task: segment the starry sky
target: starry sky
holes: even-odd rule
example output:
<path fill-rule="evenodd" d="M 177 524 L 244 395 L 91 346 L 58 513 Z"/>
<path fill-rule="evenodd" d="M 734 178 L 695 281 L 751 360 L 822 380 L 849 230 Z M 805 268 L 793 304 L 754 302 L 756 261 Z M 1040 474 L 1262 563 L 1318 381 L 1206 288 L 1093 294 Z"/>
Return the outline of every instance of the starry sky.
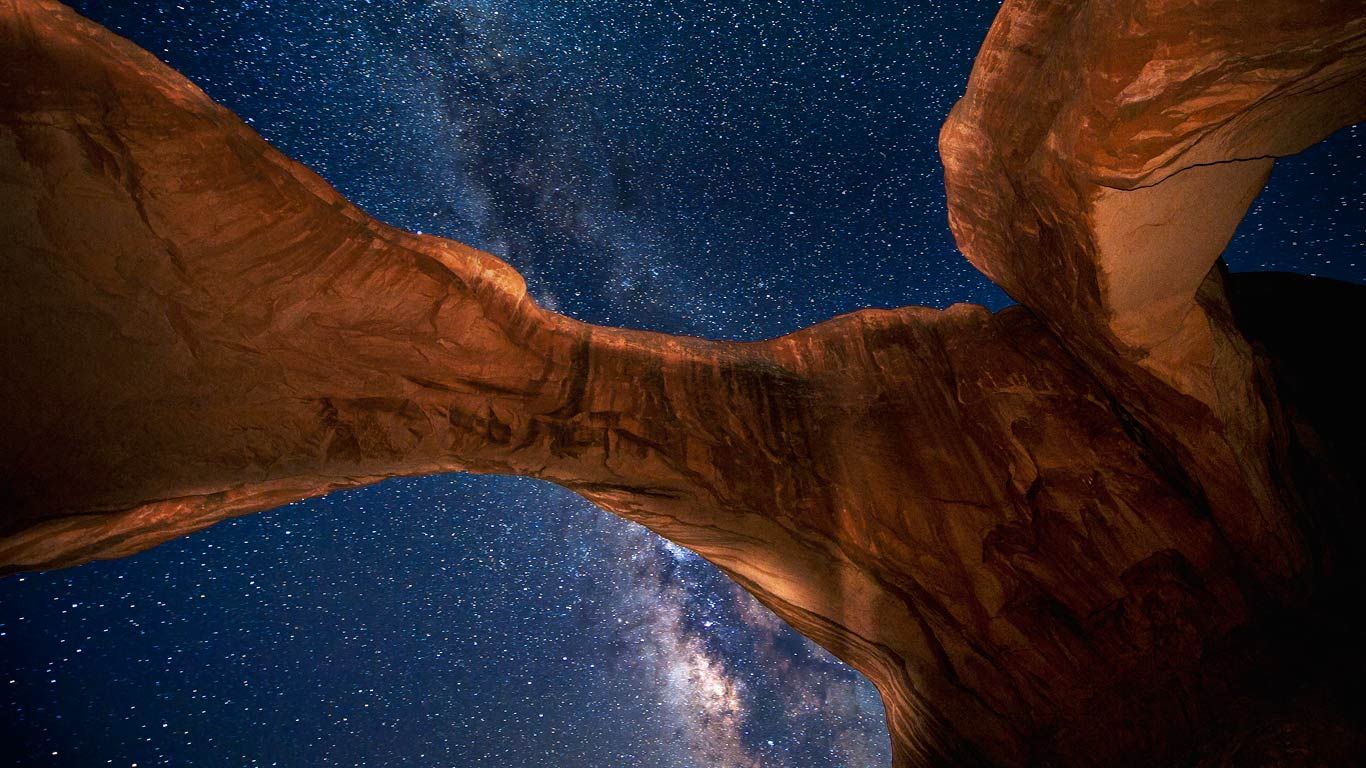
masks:
<path fill-rule="evenodd" d="M 412 230 L 448 236 L 494 252 L 520 270 L 540 303 L 586 321 L 727 339 L 769 338 L 859 307 L 1010 302 L 956 254 L 948 228 L 935 139 L 999 3 L 647 0 L 80 0 L 75 8 L 152 51 L 377 218 Z M 871 685 L 775 618 L 704 561 L 551 485 L 523 479 L 455 475 L 391 481 L 236 520 L 128 559 L 0 580 L 0 717 L 15 764 L 67 766 L 565 766 L 569 768 L 807 768 L 889 765 L 883 710 Z M 1366 222 L 1361 131 L 1352 129 L 1279 166 L 1226 253 L 1234 270 L 1283 269 L 1366 282 Z"/>

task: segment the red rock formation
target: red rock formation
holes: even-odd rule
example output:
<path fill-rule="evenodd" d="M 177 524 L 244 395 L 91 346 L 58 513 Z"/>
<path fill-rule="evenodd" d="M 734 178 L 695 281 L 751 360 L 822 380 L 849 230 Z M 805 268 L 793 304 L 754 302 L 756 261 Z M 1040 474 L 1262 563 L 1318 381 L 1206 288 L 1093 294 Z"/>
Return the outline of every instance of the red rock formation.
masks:
<path fill-rule="evenodd" d="M 1282 763 L 1311 748 L 1327 762 L 1359 755 L 1363 745 L 1350 650 L 1358 635 L 1323 607 L 1359 609 L 1350 531 L 1361 440 L 1343 424 L 1350 393 L 1322 378 L 1312 349 L 1295 343 L 1348 288 L 1281 278 L 1227 281 L 1212 264 L 1267 172 L 1267 156 L 1296 150 L 1363 112 L 1361 6 L 1343 2 L 1007 2 L 988 36 L 967 91 L 941 135 L 955 233 L 966 254 L 1024 305 L 993 315 L 978 307 L 858 312 L 770 342 L 733 344 L 587 326 L 535 306 L 517 274 L 494 257 L 446 240 L 402 233 L 371 219 L 146 52 L 46 0 L 0 0 L 0 270 L 0 389 L 5 516 L 0 524 L 0 568 L 53 568 L 132 553 L 228 517 L 388 476 L 460 470 L 523 474 L 553 480 L 706 556 L 793 625 L 871 677 L 886 701 L 896 764 L 1111 765 Z M 1266 322 L 1283 296 L 1302 322 Z"/>
<path fill-rule="evenodd" d="M 1358 0 L 1291 2 L 1128 0 L 1092 3 L 1032 0 L 1006 3 L 983 45 L 966 93 L 940 132 L 952 228 L 967 258 L 1040 316 L 1137 421 L 1150 441 L 1201 490 L 1224 535 L 1236 545 L 1244 564 L 1270 589 L 1296 591 L 1308 565 L 1291 494 L 1267 452 L 1278 441 L 1275 392 L 1266 392 L 1255 355 L 1231 321 L 1224 290 L 1211 268 L 1270 172 L 1273 157 L 1297 152 L 1366 114 L 1366 7 Z"/>

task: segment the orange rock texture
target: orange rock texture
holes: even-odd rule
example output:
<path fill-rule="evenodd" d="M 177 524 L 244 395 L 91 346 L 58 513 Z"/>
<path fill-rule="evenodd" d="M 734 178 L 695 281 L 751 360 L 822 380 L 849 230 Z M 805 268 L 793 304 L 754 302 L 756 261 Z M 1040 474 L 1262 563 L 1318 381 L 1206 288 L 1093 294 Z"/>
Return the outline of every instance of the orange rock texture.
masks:
<path fill-rule="evenodd" d="M 856 312 L 775 340 L 741 345 L 590 326 L 537 307 L 517 273 L 488 253 L 377 223 L 145 51 L 47 0 L 0 0 L 0 442 L 0 570 L 46 569 L 130 554 L 233 516 L 396 475 L 459 471 L 528 475 L 554 481 L 705 556 L 795 627 L 870 677 L 884 695 L 896 766 L 1338 765 L 1362 756 L 1361 663 L 1361 397 L 1332 370 L 1361 290 L 1300 277 L 1225 275 L 1217 258 L 1277 156 L 1297 151 L 1366 113 L 1366 9 L 1338 0 L 1008 0 L 941 135 L 952 227 L 963 253 L 1021 303 L 995 315 L 979 307 Z"/>

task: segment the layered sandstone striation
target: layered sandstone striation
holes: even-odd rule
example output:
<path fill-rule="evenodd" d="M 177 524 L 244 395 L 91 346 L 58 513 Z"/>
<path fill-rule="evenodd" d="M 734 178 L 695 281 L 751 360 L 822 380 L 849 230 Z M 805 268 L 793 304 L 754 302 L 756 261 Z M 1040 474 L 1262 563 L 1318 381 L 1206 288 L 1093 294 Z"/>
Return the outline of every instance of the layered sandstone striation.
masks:
<path fill-rule="evenodd" d="M 794 626 L 869 676 L 884 694 L 897 765 L 1333 764 L 1362 754 L 1354 612 L 1359 611 L 1360 410 L 1312 340 L 1351 322 L 1357 288 L 1288 276 L 1226 276 L 1216 259 L 1272 162 L 1363 115 L 1366 20 L 1357 2 L 1006 2 L 983 47 L 967 91 L 941 134 L 953 229 L 965 254 L 1022 303 L 995 315 L 979 307 L 857 312 L 770 342 L 733 344 L 590 326 L 538 308 L 515 272 L 492 256 L 450 241 L 398 231 L 370 218 L 146 52 L 47 0 L 0 0 L 0 360 L 1 569 L 44 569 L 130 554 L 228 517 L 391 476 L 466 470 L 550 479 L 707 557 Z"/>

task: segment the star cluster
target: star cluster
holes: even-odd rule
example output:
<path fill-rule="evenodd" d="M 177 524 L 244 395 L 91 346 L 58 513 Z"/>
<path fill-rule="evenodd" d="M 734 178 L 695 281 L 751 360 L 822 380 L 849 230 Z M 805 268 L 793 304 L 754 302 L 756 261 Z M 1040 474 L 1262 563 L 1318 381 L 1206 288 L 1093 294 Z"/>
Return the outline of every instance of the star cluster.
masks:
<path fill-rule="evenodd" d="M 998 3 L 597 0 L 216 0 L 80 0 L 77 9 L 153 51 L 372 214 L 399 227 L 456 238 L 496 253 L 521 271 L 539 302 L 586 321 L 732 339 L 772 337 L 859 307 L 972 301 L 1000 308 L 1009 300 L 961 259 L 949 235 L 935 139 Z M 883 710 L 872 685 L 787 627 L 701 559 L 554 486 L 522 479 L 446 476 L 391 481 L 236 520 L 128 559 L 0 581 L 0 701 L 11 746 L 23 765 L 493 766 L 799 768 L 889 764 Z M 1283 164 L 1233 241 L 1228 260 L 1237 269 L 1295 269 L 1362 281 L 1361 140 L 1352 130 Z"/>

